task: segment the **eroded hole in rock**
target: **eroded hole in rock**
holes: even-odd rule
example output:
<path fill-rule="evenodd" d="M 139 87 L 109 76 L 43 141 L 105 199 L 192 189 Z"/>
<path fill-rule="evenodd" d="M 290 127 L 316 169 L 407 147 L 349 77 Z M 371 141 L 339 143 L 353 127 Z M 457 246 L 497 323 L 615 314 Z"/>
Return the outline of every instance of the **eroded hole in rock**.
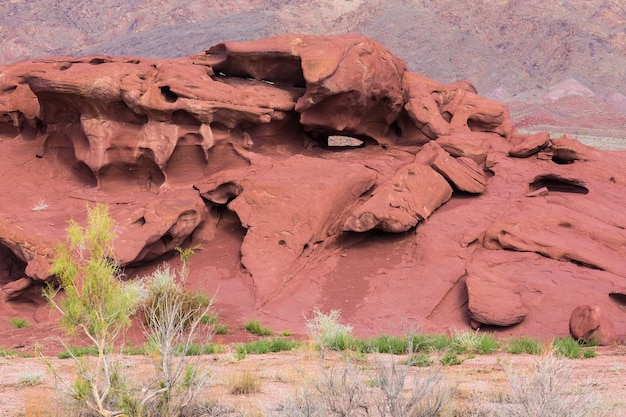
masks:
<path fill-rule="evenodd" d="M 87 186 L 92 187 L 97 187 L 97 179 L 95 173 L 81 160 L 76 157 L 75 149 L 84 149 L 89 147 L 89 143 L 79 126 L 74 125 L 65 130 L 57 131 L 49 133 L 47 140 L 43 143 L 36 156 L 39 158 L 50 157 L 56 159 L 60 166 L 66 167 L 69 173 L 74 179 Z"/>
<path fill-rule="evenodd" d="M 544 187 L 545 187 L 552 192 L 562 192 L 584 194 L 588 194 L 588 188 L 584 186 L 584 182 L 580 180 L 568 178 L 564 178 L 557 175 L 550 174 L 546 175 L 542 175 L 535 177 L 534 181 L 529 184 L 530 191 L 535 191 Z"/>
<path fill-rule="evenodd" d="M 626 307 L 626 294 L 618 293 L 609 293 L 609 297 L 612 302 L 622 307 Z"/>
<path fill-rule="evenodd" d="M 452 118 L 452 114 L 449 112 L 445 111 L 441 113 L 442 118 L 448 122 L 449 123 L 451 122 Z"/>
<path fill-rule="evenodd" d="M 206 160 L 203 148 L 200 144 L 201 140 L 196 134 L 188 134 L 178 140 L 177 144 L 164 169 L 169 180 L 176 181 L 188 179 L 203 171 L 206 166 Z"/>
<path fill-rule="evenodd" d="M 154 190 L 161 186 L 165 181 L 165 177 L 156 163 L 152 160 L 148 159 L 145 155 L 141 155 L 137 160 L 135 164 L 125 163 L 112 164 L 105 167 L 98 173 L 99 183 L 103 190 L 126 188 L 137 189 Z"/>
<path fill-rule="evenodd" d="M 8 283 L 26 276 L 25 273 L 26 263 L 18 258 L 11 250 L 0 243 L 0 287 Z"/>
<path fill-rule="evenodd" d="M 169 86 L 163 86 L 161 87 L 160 88 L 161 94 L 165 101 L 169 103 L 173 103 L 177 101 L 178 97 L 178 96 L 175 92 L 171 91 L 171 90 Z"/>
<path fill-rule="evenodd" d="M 555 163 L 561 165 L 572 164 L 574 163 L 574 159 L 565 159 L 560 157 L 556 154 L 552 157 L 551 161 Z"/>
<path fill-rule="evenodd" d="M 178 125 L 184 125 L 199 126 L 201 122 L 189 113 L 183 110 L 177 110 L 172 113 L 171 119 L 172 117 L 172 123 Z"/>
<path fill-rule="evenodd" d="M 99 65 L 108 62 L 110 62 L 111 61 L 103 58 L 94 58 L 89 61 L 89 64 L 94 65 Z"/>
<path fill-rule="evenodd" d="M 138 114 L 131 110 L 125 103 L 120 101 L 116 103 L 112 103 L 109 108 L 114 114 L 115 119 L 122 123 L 126 123 L 136 125 L 145 125 L 148 121 L 148 117 L 143 114 Z"/>
<path fill-rule="evenodd" d="M 278 241 L 278 244 L 281 246 L 286 246 L 286 241 L 281 239 L 281 240 Z"/>
<path fill-rule="evenodd" d="M 133 224 L 142 225 L 144 225 L 146 222 L 145 217 L 142 216 L 133 222 Z"/>
<path fill-rule="evenodd" d="M 321 137 L 318 142 L 324 144 L 324 139 L 327 146 L 333 148 L 359 148 L 365 146 L 365 142 L 362 140 L 354 137 L 343 135 L 330 135 L 326 137 Z"/>

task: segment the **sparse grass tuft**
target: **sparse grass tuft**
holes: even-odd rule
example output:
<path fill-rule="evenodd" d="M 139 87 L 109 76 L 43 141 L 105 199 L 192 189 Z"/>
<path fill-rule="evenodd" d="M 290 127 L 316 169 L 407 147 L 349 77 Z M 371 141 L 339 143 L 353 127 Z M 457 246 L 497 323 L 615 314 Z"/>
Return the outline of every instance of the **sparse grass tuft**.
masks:
<path fill-rule="evenodd" d="M 439 360 L 440 363 L 445 366 L 451 366 L 458 365 L 462 364 L 463 361 L 454 350 L 450 350 L 445 352 Z"/>
<path fill-rule="evenodd" d="M 0 357 L 7 358 L 14 358 L 18 356 L 19 356 L 19 354 L 16 350 L 10 349 L 0 348 Z"/>
<path fill-rule="evenodd" d="M 233 377 L 229 380 L 229 392 L 234 395 L 246 395 L 255 393 L 259 393 L 261 390 L 261 385 L 260 381 L 254 374 L 249 371 L 245 371 L 244 373 Z"/>
<path fill-rule="evenodd" d="M 22 318 L 12 317 L 7 320 L 10 325 L 15 329 L 26 328 L 30 327 L 30 324 L 26 318 Z"/>
<path fill-rule="evenodd" d="M 596 357 L 597 355 L 595 350 L 593 349 L 588 348 L 583 350 L 583 358 L 587 359 Z"/>
<path fill-rule="evenodd" d="M 473 353 L 486 354 L 491 353 L 499 349 L 500 346 L 498 341 L 490 334 L 474 332 L 455 332 L 452 338 L 453 349 L 458 353 Z"/>
<path fill-rule="evenodd" d="M 262 327 L 260 322 L 256 320 L 251 320 L 244 324 L 244 328 L 247 332 L 258 335 L 259 336 L 270 336 L 274 333 L 273 332 L 272 330 L 268 328 Z"/>
<path fill-rule="evenodd" d="M 44 199 L 40 199 L 38 202 L 33 205 L 32 210 L 37 212 L 46 210 L 49 206 L 45 201 Z"/>
<path fill-rule="evenodd" d="M 42 382 L 41 381 L 43 374 L 41 373 L 24 373 L 19 376 L 17 381 L 17 385 L 20 386 L 33 386 L 37 385 Z"/>
<path fill-rule="evenodd" d="M 511 339 L 504 345 L 504 350 L 509 353 L 516 354 L 520 354 L 525 353 L 533 355 L 538 355 L 542 353 L 544 349 L 542 344 L 539 340 L 533 339 L 526 337 Z"/>
<path fill-rule="evenodd" d="M 66 350 L 58 354 L 56 358 L 63 359 L 76 358 L 84 356 L 98 356 L 98 351 L 97 347 L 93 346 L 68 346 Z"/>

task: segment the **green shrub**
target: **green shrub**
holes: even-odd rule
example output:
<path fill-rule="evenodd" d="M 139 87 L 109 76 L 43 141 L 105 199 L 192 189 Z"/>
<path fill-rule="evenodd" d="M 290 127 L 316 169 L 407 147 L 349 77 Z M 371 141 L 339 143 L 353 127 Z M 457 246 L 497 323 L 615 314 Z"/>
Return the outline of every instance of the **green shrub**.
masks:
<path fill-rule="evenodd" d="M 151 355 L 156 356 L 156 378 L 152 388 L 146 391 L 138 405 L 139 409 L 154 409 L 158 415 L 168 417 L 179 416 L 190 403 L 206 381 L 205 375 L 200 366 L 199 355 L 214 352 L 215 348 L 209 342 L 212 336 L 212 329 L 204 324 L 207 316 L 212 316 L 210 310 L 214 301 L 198 292 L 192 292 L 185 289 L 185 283 L 188 271 L 188 261 L 193 251 L 178 249 L 183 265 L 180 273 L 170 269 L 168 265 L 163 264 L 151 275 L 143 279 L 147 293 L 147 297 L 141 311 L 144 322 L 144 332 L 151 345 Z"/>
<path fill-rule="evenodd" d="M 564 337 L 566 338 L 556 339 L 552 341 L 552 346 L 556 355 L 567 358 L 574 359 L 580 358 L 582 354 L 580 345 L 577 341 L 570 337 Z"/>
<path fill-rule="evenodd" d="M 89 408 L 103 417 L 120 412 L 113 410 L 109 400 L 112 389 L 113 368 L 109 355 L 117 339 L 131 324 L 130 317 L 135 313 L 140 295 L 139 287 L 132 283 L 127 283 L 118 279 L 119 270 L 113 259 L 114 221 L 110 216 L 106 205 L 99 204 L 92 208 L 87 207 L 87 227 L 82 227 L 72 219 L 67 229 L 67 243 L 58 245 L 50 274 L 59 278 L 60 286 L 66 296 L 58 302 L 55 296 L 59 290 L 50 285 L 42 293 L 52 307 L 61 313 L 61 323 L 69 334 L 83 333 L 92 341 L 98 357 L 95 366 L 79 360 L 68 350 L 69 355 L 74 359 L 77 366 L 77 378 L 74 384 L 65 381 L 53 367 L 49 364 L 56 377 L 64 381 L 63 385 L 69 389 L 69 394 L 83 402 Z"/>
<path fill-rule="evenodd" d="M 340 312 L 337 310 L 332 310 L 327 314 L 322 313 L 319 309 L 315 309 L 313 318 L 307 321 L 306 325 L 310 336 L 318 348 L 323 352 L 330 350 L 342 351 L 348 349 L 351 345 L 353 341 L 352 334 L 352 326 L 340 324 Z"/>
<path fill-rule="evenodd" d="M 504 351 L 514 354 L 520 354 L 525 353 L 533 355 L 538 355 L 542 353 L 544 349 L 542 343 L 538 340 L 525 337 L 508 340 L 504 347 Z"/>
<path fill-rule="evenodd" d="M 15 329 L 26 328 L 30 327 L 30 324 L 27 319 L 23 318 L 19 318 L 13 317 L 7 320 L 10 325 Z"/>
<path fill-rule="evenodd" d="M 269 336 L 273 334 L 272 330 L 268 328 L 262 327 L 260 322 L 256 320 L 251 320 L 245 324 L 244 327 L 245 330 L 250 333 L 255 334 L 259 336 Z"/>

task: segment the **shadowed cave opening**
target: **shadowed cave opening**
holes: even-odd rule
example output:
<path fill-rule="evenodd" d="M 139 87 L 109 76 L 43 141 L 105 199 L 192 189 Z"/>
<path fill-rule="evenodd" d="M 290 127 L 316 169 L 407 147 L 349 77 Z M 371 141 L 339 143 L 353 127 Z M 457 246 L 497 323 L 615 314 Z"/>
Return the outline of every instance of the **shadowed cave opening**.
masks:
<path fill-rule="evenodd" d="M 178 96 L 175 92 L 171 91 L 170 87 L 168 86 L 164 86 L 160 87 L 161 94 L 165 100 L 165 101 L 169 103 L 173 103 L 177 101 L 178 97 Z"/>
<path fill-rule="evenodd" d="M 626 308 L 626 294 L 618 293 L 609 293 L 609 299 L 614 303 L 623 308 Z"/>
<path fill-rule="evenodd" d="M 17 257 L 9 248 L 2 244 L 0 244 L 0 287 L 10 282 L 26 276 L 25 271 L 26 263 Z"/>
<path fill-rule="evenodd" d="M 537 176 L 529 185 L 530 191 L 535 191 L 545 187 L 548 191 L 557 192 L 561 192 L 581 194 L 588 194 L 588 188 L 584 186 L 584 182 L 578 179 L 566 178 L 552 174 L 550 174 Z"/>

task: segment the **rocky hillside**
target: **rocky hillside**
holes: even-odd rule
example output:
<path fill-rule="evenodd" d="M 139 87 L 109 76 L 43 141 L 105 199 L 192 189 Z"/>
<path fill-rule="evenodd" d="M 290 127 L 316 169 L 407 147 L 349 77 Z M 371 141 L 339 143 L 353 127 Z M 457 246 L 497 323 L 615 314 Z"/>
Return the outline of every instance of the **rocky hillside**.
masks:
<path fill-rule="evenodd" d="M 154 57 L 173 57 L 194 54 L 224 40 L 248 40 L 288 33 L 334 34 L 359 33 L 379 41 L 408 63 L 409 69 L 443 82 L 469 78 L 482 94 L 502 99 L 525 93 L 524 101 L 537 101 L 555 85 L 572 78 L 613 103 L 623 103 L 626 90 L 626 10 L 618 0 L 527 1 L 481 0 L 468 7 L 465 3 L 452 0 L 433 2 L 417 0 L 315 0 L 304 2 L 293 0 L 247 1 L 183 0 L 156 1 L 140 0 L 80 0 L 69 2 L 57 0 L 8 0 L 0 4 L 0 37 L 3 41 L 0 64 L 28 58 L 52 55 L 118 54 Z"/>

